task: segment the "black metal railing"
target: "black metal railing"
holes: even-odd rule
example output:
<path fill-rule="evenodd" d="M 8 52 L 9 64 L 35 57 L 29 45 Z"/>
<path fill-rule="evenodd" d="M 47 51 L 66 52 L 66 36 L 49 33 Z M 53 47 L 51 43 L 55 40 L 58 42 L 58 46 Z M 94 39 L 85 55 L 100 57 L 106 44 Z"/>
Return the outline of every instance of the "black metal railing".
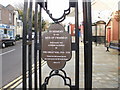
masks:
<path fill-rule="evenodd" d="M 49 79 L 53 76 L 57 75 L 63 78 L 63 80 L 66 81 L 66 78 L 69 79 L 70 83 L 68 84 L 65 81 L 65 86 L 66 85 L 70 86 L 70 89 L 73 90 L 78 90 L 79 88 L 79 67 L 80 62 L 79 59 L 79 30 L 80 32 L 79 25 L 79 13 L 78 4 L 78 0 L 69 0 L 69 8 L 66 10 L 64 10 L 63 16 L 57 19 L 52 17 L 52 14 L 49 13 L 49 10 L 47 10 L 47 2 L 44 2 L 44 0 L 41 0 L 41 2 L 35 2 L 35 23 L 34 21 L 35 26 L 35 30 L 34 45 L 34 51 L 32 51 L 32 44 L 33 44 L 32 37 L 32 24 L 33 16 L 32 18 L 33 10 L 33 1 L 31 0 L 28 3 L 28 0 L 25 0 L 24 5 L 23 30 L 23 45 L 22 58 L 23 62 L 22 66 L 23 76 L 23 89 L 26 90 L 28 85 L 29 90 L 30 89 L 35 88 L 35 90 L 39 88 L 38 87 L 41 89 L 39 90 L 46 90 Z M 51 71 L 51 74 L 49 74 L 49 77 L 46 77 L 45 81 L 42 85 L 41 66 L 41 40 L 42 34 L 41 36 L 42 28 L 42 8 L 44 9 L 49 16 L 55 23 L 59 23 L 65 20 L 66 16 L 70 13 L 70 7 L 75 8 L 75 42 L 70 44 L 72 45 L 72 51 L 75 51 L 75 85 L 71 85 L 71 80 L 67 75 L 65 71 L 61 69 L 56 71 L 54 70 Z M 83 5 L 84 31 L 84 56 L 85 64 L 84 62 L 85 74 L 85 90 L 92 90 L 92 39 L 92 34 L 91 15 L 91 1 L 89 0 L 83 0 Z M 34 67 L 35 73 L 34 71 L 34 76 L 32 79 L 32 62 L 34 62 Z M 27 83 L 26 77 L 26 73 L 27 69 L 29 70 L 28 81 Z M 37 70 L 37 61 L 39 64 L 39 70 Z M 64 76 L 59 73 L 60 71 L 64 73 Z M 32 59 L 33 55 L 32 52 L 34 53 L 34 59 Z M 27 34 L 29 37 L 28 41 L 27 39 Z M 38 26 L 38 20 L 40 21 Z M 41 15 L 38 15 L 38 11 L 39 13 Z M 32 83 L 33 81 L 34 78 L 34 83 Z M 32 84 L 34 84 L 34 88 L 33 86 Z M 28 7 L 29 5 L 29 9 Z M 40 72 L 37 72 L 38 71 Z M 39 85 L 38 84 L 39 82 Z"/>

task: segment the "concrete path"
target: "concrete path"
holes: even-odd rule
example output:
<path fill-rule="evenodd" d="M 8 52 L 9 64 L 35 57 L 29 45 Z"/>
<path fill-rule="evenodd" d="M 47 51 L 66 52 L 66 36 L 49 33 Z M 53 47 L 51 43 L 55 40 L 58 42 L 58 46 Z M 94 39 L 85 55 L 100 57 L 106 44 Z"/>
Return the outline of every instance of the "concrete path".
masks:
<path fill-rule="evenodd" d="M 106 52 L 106 48 L 102 45 L 98 45 L 98 46 L 93 45 L 93 88 L 118 88 L 118 52 L 116 50 L 110 49 L 110 52 Z M 73 51 L 72 54 L 72 59 L 66 63 L 66 65 L 64 69 L 66 71 L 67 75 L 68 76 L 70 77 L 72 81 L 72 85 L 76 84 L 75 83 L 75 68 L 74 64 L 75 62 L 74 57 L 75 55 Z M 82 42 L 80 45 L 80 75 L 79 73 L 80 77 L 80 81 L 79 79 L 80 84 L 80 88 L 84 88 L 84 47 Z M 58 77 L 58 76 L 51 78 L 47 87 L 50 88 L 69 88 L 68 86 L 64 86 L 64 82 L 63 82 L 62 78 Z M 51 70 L 46 63 L 42 68 L 42 78 L 43 78 L 42 82 L 44 81 L 45 77 L 47 77 L 49 74 Z M 17 87 L 17 88 L 21 88 L 22 86 L 22 84 Z M 34 74 L 33 75 L 34 77 Z"/>

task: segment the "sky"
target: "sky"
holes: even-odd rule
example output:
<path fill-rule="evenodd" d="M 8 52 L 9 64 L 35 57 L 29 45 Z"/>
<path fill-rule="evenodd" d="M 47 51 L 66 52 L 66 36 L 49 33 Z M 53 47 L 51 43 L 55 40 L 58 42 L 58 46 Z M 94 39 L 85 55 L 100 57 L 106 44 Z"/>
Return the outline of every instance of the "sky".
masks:
<path fill-rule="evenodd" d="M 13 5 L 18 3 L 22 3 L 20 2 L 24 3 L 24 0 L 0 0 L 0 4 L 4 5 L 2 6 L 7 6 L 9 4 Z"/>
<path fill-rule="evenodd" d="M 69 0 L 48 0 L 48 9 L 50 10 L 50 14 L 51 12 L 54 18 L 58 18 L 62 16 L 64 11 L 64 10 L 68 9 L 69 5 L 69 1 L 68 3 Z M 24 3 L 24 0 L 0 0 L 0 4 L 4 5 L 2 6 L 7 6 L 9 4 L 13 5 L 13 6 L 17 4 L 18 6 L 18 3 Z M 51 22 L 53 21 L 48 17 L 48 16 L 44 10 L 43 11 L 43 15 L 44 17 L 43 18 Z M 68 22 L 70 21 L 74 23 L 74 19 L 70 17 L 68 20 L 65 21 Z"/>
<path fill-rule="evenodd" d="M 95 3 L 92 7 L 93 9 L 92 10 L 93 14 L 92 12 L 92 17 L 93 21 L 97 21 L 99 19 L 98 16 L 99 16 L 103 19 L 104 19 L 108 18 L 108 14 L 110 14 L 110 9 L 113 10 L 111 9 L 115 8 L 115 4 L 113 4 L 117 1 L 118 1 L 120 0 L 92 0 L 96 2 L 97 1 L 97 3 Z M 64 10 L 68 9 L 69 4 L 68 1 L 70 0 L 48 0 L 48 8 L 52 14 L 54 18 L 58 18 L 62 16 Z M 0 0 L 0 4 L 5 5 L 3 6 L 7 6 L 9 4 L 13 5 L 13 6 L 17 4 L 18 6 L 18 3 L 24 3 L 24 0 Z M 78 0 L 79 2 L 79 18 L 80 20 L 78 21 L 82 22 L 82 8 L 81 1 L 83 0 Z M 69 23 L 74 23 L 74 21 L 75 21 L 73 17 L 68 17 L 65 21 L 65 23 L 71 22 Z M 49 21 L 52 22 L 52 21 L 44 11 L 43 9 L 43 17 L 44 19 Z M 106 4 L 104 4 L 100 2 L 104 2 Z M 105 8 L 109 10 L 107 10 L 103 9 Z"/>

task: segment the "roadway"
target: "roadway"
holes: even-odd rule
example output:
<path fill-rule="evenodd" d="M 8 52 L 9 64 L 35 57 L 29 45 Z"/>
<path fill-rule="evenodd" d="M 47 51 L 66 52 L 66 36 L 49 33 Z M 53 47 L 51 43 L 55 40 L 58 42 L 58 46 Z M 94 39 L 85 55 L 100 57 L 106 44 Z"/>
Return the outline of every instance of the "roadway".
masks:
<path fill-rule="evenodd" d="M 1 87 L 7 84 L 12 81 L 18 77 L 22 74 L 22 41 L 17 41 L 15 46 L 9 46 L 5 48 L 0 50 L 1 51 L 0 54 L 0 58 L 1 56 L 0 60 L 1 58 L 0 65 L 1 67 L 2 65 L 2 70 L 1 68 L 0 75 L 2 72 L 2 86 L 0 83 L 0 87 Z M 34 45 L 34 42 L 33 43 Z"/>

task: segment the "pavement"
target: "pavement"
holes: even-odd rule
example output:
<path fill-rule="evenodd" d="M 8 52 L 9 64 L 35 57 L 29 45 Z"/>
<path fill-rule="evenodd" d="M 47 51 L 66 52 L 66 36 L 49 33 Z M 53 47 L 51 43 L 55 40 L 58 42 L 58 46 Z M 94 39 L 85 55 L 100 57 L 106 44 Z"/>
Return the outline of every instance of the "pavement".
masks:
<path fill-rule="evenodd" d="M 111 90 L 114 88 L 118 88 L 118 52 L 116 50 L 110 49 L 110 52 L 106 52 L 106 47 L 105 49 L 104 45 L 100 45 L 96 46 L 93 44 L 93 73 L 92 80 L 93 80 L 92 82 L 93 86 L 91 87 L 96 88 L 109 88 Z M 66 66 L 62 69 L 66 71 L 68 77 L 70 77 L 72 81 L 72 85 L 76 84 L 75 83 L 75 67 L 74 65 L 75 61 L 74 56 L 75 58 L 75 52 L 72 52 L 72 59 L 69 61 L 67 61 Z M 83 43 L 80 43 L 80 72 L 79 77 L 80 75 L 80 81 L 79 79 L 80 85 L 79 83 L 80 88 L 84 88 L 84 47 Z M 50 88 L 68 88 L 70 87 L 65 86 L 63 81 L 60 77 L 56 76 L 52 78 L 51 78 L 47 87 Z M 45 76 L 46 78 L 49 74 L 51 70 L 46 63 L 42 68 L 42 83 L 44 82 Z M 16 89 L 18 88 L 22 88 L 22 82 L 20 85 L 16 87 Z M 34 86 L 34 81 L 33 84 Z M 34 77 L 34 74 L 33 75 Z M 27 79 L 28 81 L 28 78 Z"/>

